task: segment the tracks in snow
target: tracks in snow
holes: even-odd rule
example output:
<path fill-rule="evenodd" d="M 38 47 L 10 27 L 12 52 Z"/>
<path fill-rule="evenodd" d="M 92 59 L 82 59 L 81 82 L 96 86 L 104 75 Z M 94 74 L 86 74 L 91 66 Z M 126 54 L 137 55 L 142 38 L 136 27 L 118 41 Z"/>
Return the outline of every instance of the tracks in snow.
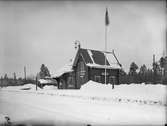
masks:
<path fill-rule="evenodd" d="M 54 92 L 48 92 L 34 91 L 30 91 L 14 90 L 4 90 L 2 91 L 14 92 L 21 93 L 25 93 L 29 94 L 28 93 L 40 95 L 43 95 L 56 96 L 70 98 L 74 98 L 86 100 L 95 101 L 110 102 L 126 103 L 133 103 L 141 105 L 156 105 L 165 106 L 166 108 L 167 104 L 162 102 L 162 101 L 147 100 L 135 99 L 124 98 L 118 97 L 105 97 L 91 96 L 87 96 L 79 95 L 67 94 L 58 92 L 52 93 Z"/>

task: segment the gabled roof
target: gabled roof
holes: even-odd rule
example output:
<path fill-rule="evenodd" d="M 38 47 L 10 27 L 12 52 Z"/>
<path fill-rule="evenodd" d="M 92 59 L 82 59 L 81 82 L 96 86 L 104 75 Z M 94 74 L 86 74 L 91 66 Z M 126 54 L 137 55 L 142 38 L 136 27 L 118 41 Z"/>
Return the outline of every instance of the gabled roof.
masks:
<path fill-rule="evenodd" d="M 75 58 L 73 66 L 77 66 L 76 65 L 78 58 L 79 54 L 82 57 L 86 65 L 90 67 L 100 68 L 115 69 L 121 69 L 121 65 L 115 55 L 114 52 L 107 52 L 95 50 L 90 49 L 86 49 L 80 48 L 78 51 L 78 52 Z M 106 67 L 105 64 L 105 57 L 106 59 Z"/>
<path fill-rule="evenodd" d="M 73 66 L 76 66 L 77 62 L 79 58 L 80 55 L 83 59 L 85 63 L 88 67 L 97 68 L 101 68 L 105 69 L 103 68 L 112 69 L 121 69 L 121 65 L 115 55 L 114 52 L 107 52 L 95 50 L 87 49 L 80 48 L 75 54 L 74 58 L 67 64 L 58 70 L 56 72 L 52 77 L 59 77 L 64 74 L 67 73 L 72 72 L 73 70 Z M 105 64 L 105 57 L 106 55 L 106 59 L 107 63 L 106 61 L 106 67 Z"/>

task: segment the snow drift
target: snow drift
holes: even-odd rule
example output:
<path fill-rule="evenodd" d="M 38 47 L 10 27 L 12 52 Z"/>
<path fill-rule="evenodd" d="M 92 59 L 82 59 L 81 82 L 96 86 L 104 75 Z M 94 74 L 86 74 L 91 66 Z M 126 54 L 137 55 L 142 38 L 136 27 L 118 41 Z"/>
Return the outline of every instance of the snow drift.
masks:
<path fill-rule="evenodd" d="M 113 90 L 111 84 L 107 84 L 107 85 L 91 81 L 90 81 L 83 85 L 82 86 L 80 90 L 66 90 L 57 90 L 57 87 L 55 86 L 49 85 L 51 86 L 44 86 L 44 89 L 38 88 L 37 92 L 36 90 L 36 85 L 31 84 L 27 84 L 22 86 L 11 86 L 4 88 L 1 89 L 4 90 L 13 90 L 26 92 L 30 91 L 32 93 L 42 94 L 51 95 L 61 96 L 68 97 L 80 98 L 85 99 L 89 99 L 105 101 L 109 101 L 126 102 L 136 103 L 143 104 L 149 104 L 154 105 L 152 104 L 161 105 L 167 105 L 166 97 L 167 95 L 166 87 L 165 85 L 157 84 L 158 85 L 147 84 L 147 85 L 143 83 L 141 84 L 127 84 L 115 85 L 115 87 Z"/>
<path fill-rule="evenodd" d="M 0 113 L 7 113 L 12 121 L 24 120 L 29 119 L 35 119 L 40 117 L 40 120 L 47 119 L 54 121 L 57 123 L 56 119 L 64 121 L 67 119 L 70 121 L 73 120 L 73 121 L 80 120 L 80 122 L 89 124 L 94 125 L 94 124 L 101 125 L 109 125 L 113 124 L 126 125 L 153 125 L 162 125 L 166 123 L 166 86 L 162 85 L 156 85 L 134 84 L 126 85 L 128 84 L 116 85 L 113 90 L 111 84 L 106 85 L 90 81 L 83 85 L 80 90 L 57 90 L 57 88 L 53 86 L 46 86 L 42 89 L 35 90 L 35 85 L 31 84 L 20 86 L 13 86 L 2 88 L 0 90 Z M 5 121 L 2 116 L 2 122 Z"/>
<path fill-rule="evenodd" d="M 12 86 L 4 87 L 1 89 L 12 90 L 36 90 L 36 85 L 34 84 L 28 83 L 30 84 L 27 84 L 19 86 Z M 39 87 L 38 86 L 38 88 L 39 88 Z"/>
<path fill-rule="evenodd" d="M 143 84 L 145 83 L 140 84 L 136 84 L 132 83 L 133 84 L 127 84 L 115 85 L 115 87 L 116 88 L 112 89 L 112 84 L 107 84 L 107 85 L 91 81 L 89 81 L 89 82 L 83 85 L 81 89 L 84 92 L 89 92 L 91 96 L 103 97 L 107 97 L 120 99 L 125 101 L 138 102 L 144 102 L 148 104 L 153 104 L 153 102 L 166 105 L 167 100 L 166 102 L 167 93 L 166 86 L 164 85 L 159 84 L 155 85 L 151 84 Z"/>

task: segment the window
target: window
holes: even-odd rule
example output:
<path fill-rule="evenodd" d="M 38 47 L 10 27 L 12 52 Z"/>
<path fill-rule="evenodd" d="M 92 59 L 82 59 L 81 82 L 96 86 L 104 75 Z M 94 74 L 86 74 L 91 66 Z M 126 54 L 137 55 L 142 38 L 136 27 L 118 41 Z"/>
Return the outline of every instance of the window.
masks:
<path fill-rule="evenodd" d="M 85 71 L 84 64 L 84 62 L 80 62 L 80 69 L 81 73 L 83 71 Z"/>
<path fill-rule="evenodd" d="M 101 81 L 101 76 L 99 76 L 95 75 L 95 81 L 100 83 Z"/>
<path fill-rule="evenodd" d="M 84 77 L 85 75 L 85 69 L 84 62 L 80 62 L 80 77 Z"/>

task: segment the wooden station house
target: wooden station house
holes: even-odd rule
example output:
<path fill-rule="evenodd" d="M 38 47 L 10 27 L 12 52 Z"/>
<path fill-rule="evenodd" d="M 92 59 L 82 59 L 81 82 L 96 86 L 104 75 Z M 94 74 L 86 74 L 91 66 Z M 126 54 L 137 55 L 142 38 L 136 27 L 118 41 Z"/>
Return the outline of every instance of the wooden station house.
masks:
<path fill-rule="evenodd" d="M 115 52 L 107 52 L 89 49 L 80 48 L 80 45 L 75 56 L 75 57 L 71 62 L 60 69 L 59 69 L 53 77 L 53 78 L 57 80 L 59 89 L 80 89 L 81 86 L 90 80 L 101 83 L 105 83 L 105 68 L 106 70 L 106 83 L 113 84 L 119 84 L 119 72 L 121 68 L 121 65 L 118 60 L 114 53 Z M 106 59 L 106 66 L 105 63 L 105 57 Z"/>

